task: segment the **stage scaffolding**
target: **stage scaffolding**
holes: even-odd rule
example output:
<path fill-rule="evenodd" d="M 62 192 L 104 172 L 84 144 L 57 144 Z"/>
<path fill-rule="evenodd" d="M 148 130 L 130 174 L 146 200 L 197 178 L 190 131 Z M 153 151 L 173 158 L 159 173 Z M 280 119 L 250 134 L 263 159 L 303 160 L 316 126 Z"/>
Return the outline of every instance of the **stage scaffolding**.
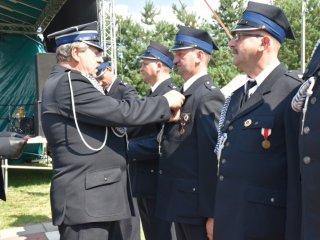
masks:
<path fill-rule="evenodd" d="M 116 21 L 114 9 L 114 0 L 97 0 L 97 12 L 101 42 L 103 46 L 104 51 L 104 55 L 108 57 L 110 60 L 113 67 L 114 73 L 117 74 L 117 64 L 116 41 L 116 24 L 115 26 Z"/>

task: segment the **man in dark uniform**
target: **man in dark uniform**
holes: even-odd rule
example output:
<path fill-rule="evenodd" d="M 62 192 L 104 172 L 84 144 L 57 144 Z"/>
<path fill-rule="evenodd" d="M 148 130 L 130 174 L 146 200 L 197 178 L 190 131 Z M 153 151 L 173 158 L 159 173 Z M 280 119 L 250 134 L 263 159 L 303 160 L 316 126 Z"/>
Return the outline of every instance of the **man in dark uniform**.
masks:
<path fill-rule="evenodd" d="M 320 157 L 319 139 L 320 133 L 320 103 L 319 99 L 320 89 L 320 40 L 318 40 L 309 64 L 303 76 L 306 81 L 300 88 L 292 102 L 292 108 L 298 112 L 302 112 L 300 124 L 295 126 L 296 128 L 300 127 L 299 138 L 299 147 L 300 165 L 302 188 L 302 240 L 320 239 L 320 205 L 319 201 L 320 197 L 320 169 L 319 165 Z"/>
<path fill-rule="evenodd" d="M 275 6 L 250 1 L 240 20 L 232 31 L 234 37 L 228 42 L 233 54 L 233 63 L 246 74 L 248 79 L 245 85 L 236 90 L 226 101 L 221 116 L 220 128 L 217 150 L 219 165 L 214 216 L 214 237 L 218 240 L 243 240 L 252 239 L 275 240 L 291 240 L 300 239 L 299 212 L 300 207 L 299 194 L 299 178 L 296 140 L 297 136 L 297 127 L 293 127 L 298 119 L 298 115 L 291 111 L 291 122 L 286 122 L 285 117 L 292 95 L 301 83 L 297 73 L 289 71 L 277 58 L 279 50 L 285 38 L 294 39 L 294 35 L 290 25 L 283 11 Z"/>
<path fill-rule="evenodd" d="M 102 63 L 101 53 L 102 49 L 98 41 L 97 22 L 72 27 L 52 34 L 47 37 L 54 37 L 58 47 L 56 51 L 58 64 L 54 66 L 52 71 L 43 89 L 41 113 L 43 129 L 52 152 L 53 164 L 53 174 L 51 188 L 51 203 L 53 224 L 58 226 L 61 239 L 115 239 L 114 232 L 119 220 L 131 217 L 132 204 L 127 177 L 126 159 L 127 147 L 122 135 L 114 129 L 119 126 L 140 125 L 177 119 L 177 112 L 183 101 L 183 96 L 176 91 L 172 91 L 163 96 L 142 100 L 120 101 L 105 95 L 102 88 L 94 78 L 97 66 Z"/>
<path fill-rule="evenodd" d="M 167 240 L 176 239 L 174 229 L 171 222 L 165 221 L 156 217 L 155 212 L 157 185 L 157 177 L 159 158 L 159 144 L 157 140 L 157 136 L 162 130 L 163 123 L 147 124 L 141 128 L 139 134 L 134 139 L 130 139 L 129 144 L 129 152 L 130 168 L 133 174 L 132 185 L 133 194 L 137 199 L 143 228 L 146 240 Z M 141 65 L 140 72 L 144 80 L 152 86 L 148 93 L 147 97 L 153 97 L 162 95 L 171 90 L 177 88 L 172 82 L 170 75 L 171 70 L 173 66 L 173 56 L 169 49 L 162 45 L 154 41 L 150 41 L 149 45 L 141 57 L 142 61 Z"/>
<path fill-rule="evenodd" d="M 186 100 L 182 108 L 179 122 L 175 124 L 166 124 L 164 129 L 158 175 L 158 183 L 156 215 L 164 220 L 174 222 L 178 240 L 207 240 L 206 221 L 213 218 L 214 198 L 217 168 L 214 151 L 217 137 L 217 125 L 224 99 L 223 94 L 213 83 L 207 71 L 212 51 L 217 48 L 208 32 L 198 29 L 180 26 L 176 36 L 175 45 L 171 50 L 175 52 L 174 61 L 177 71 L 182 77 L 185 82 L 182 91 L 185 96 Z"/>
<path fill-rule="evenodd" d="M 98 67 L 99 78 L 96 78 L 104 90 L 105 94 L 119 100 L 133 100 L 139 98 L 138 94 L 134 87 L 120 79 L 119 77 L 114 74 L 113 68 L 107 57 L 103 57 L 104 62 Z M 135 215 L 129 218 L 119 220 L 119 228 L 117 238 L 121 239 L 140 240 L 140 220 L 138 208 L 136 198 L 132 198 Z M 127 136 L 126 137 L 127 141 L 130 134 L 127 132 L 127 128 L 117 128 L 119 132 L 126 131 Z"/>

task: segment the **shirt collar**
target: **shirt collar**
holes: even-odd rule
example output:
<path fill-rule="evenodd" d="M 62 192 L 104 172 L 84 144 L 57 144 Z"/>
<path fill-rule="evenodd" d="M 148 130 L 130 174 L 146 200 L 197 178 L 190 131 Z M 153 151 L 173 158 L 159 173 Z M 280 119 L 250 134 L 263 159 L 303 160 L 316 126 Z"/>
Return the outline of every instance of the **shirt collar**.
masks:
<path fill-rule="evenodd" d="M 183 86 L 183 92 L 186 92 L 189 87 L 197 80 L 201 77 L 208 74 L 207 72 L 201 72 L 193 76 L 186 81 L 185 82 Z"/>
<path fill-rule="evenodd" d="M 109 92 L 111 88 L 117 77 L 118 76 L 114 76 L 113 80 L 112 81 L 112 82 L 107 89 L 107 92 Z"/>
<path fill-rule="evenodd" d="M 267 77 L 280 63 L 280 62 L 277 58 L 276 61 L 275 61 L 265 68 L 255 79 L 257 83 L 257 86 L 260 86 L 262 83 Z"/>
<path fill-rule="evenodd" d="M 164 78 L 158 81 L 151 87 L 151 91 L 154 92 L 159 85 L 166 80 L 170 78 L 171 77 L 168 77 Z"/>

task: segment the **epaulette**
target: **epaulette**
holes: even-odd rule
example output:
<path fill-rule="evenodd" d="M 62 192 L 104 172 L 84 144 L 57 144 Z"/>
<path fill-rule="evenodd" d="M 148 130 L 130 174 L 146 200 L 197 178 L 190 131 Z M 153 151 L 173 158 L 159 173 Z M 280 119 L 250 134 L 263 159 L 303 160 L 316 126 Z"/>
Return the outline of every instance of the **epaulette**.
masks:
<path fill-rule="evenodd" d="M 171 83 L 170 82 L 169 87 L 174 90 L 178 90 L 177 86 L 173 83 Z"/>
<path fill-rule="evenodd" d="M 125 86 L 129 85 L 128 84 L 128 83 L 122 80 L 120 80 L 119 83 Z"/>
<path fill-rule="evenodd" d="M 207 89 L 208 88 L 210 90 L 212 90 L 216 88 L 213 84 L 213 82 L 211 81 L 207 81 L 204 83 Z"/>
<path fill-rule="evenodd" d="M 297 70 L 288 70 L 285 74 L 285 75 L 290 77 L 295 80 L 301 83 L 303 82 L 303 78 L 302 80 L 303 75 L 302 75 L 301 71 Z"/>

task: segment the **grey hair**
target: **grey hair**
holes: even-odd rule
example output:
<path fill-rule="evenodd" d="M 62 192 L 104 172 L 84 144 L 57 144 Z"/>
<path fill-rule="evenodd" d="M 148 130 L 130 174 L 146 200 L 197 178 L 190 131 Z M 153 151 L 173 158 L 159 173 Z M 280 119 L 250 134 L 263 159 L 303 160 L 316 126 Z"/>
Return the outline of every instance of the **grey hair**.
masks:
<path fill-rule="evenodd" d="M 76 47 L 77 47 L 81 49 L 80 51 L 85 51 L 88 49 L 88 45 L 82 42 L 71 42 L 73 43 L 69 43 L 61 45 L 56 49 L 56 55 L 57 63 L 66 62 L 72 61 L 70 60 L 72 59 L 71 50 Z"/>

